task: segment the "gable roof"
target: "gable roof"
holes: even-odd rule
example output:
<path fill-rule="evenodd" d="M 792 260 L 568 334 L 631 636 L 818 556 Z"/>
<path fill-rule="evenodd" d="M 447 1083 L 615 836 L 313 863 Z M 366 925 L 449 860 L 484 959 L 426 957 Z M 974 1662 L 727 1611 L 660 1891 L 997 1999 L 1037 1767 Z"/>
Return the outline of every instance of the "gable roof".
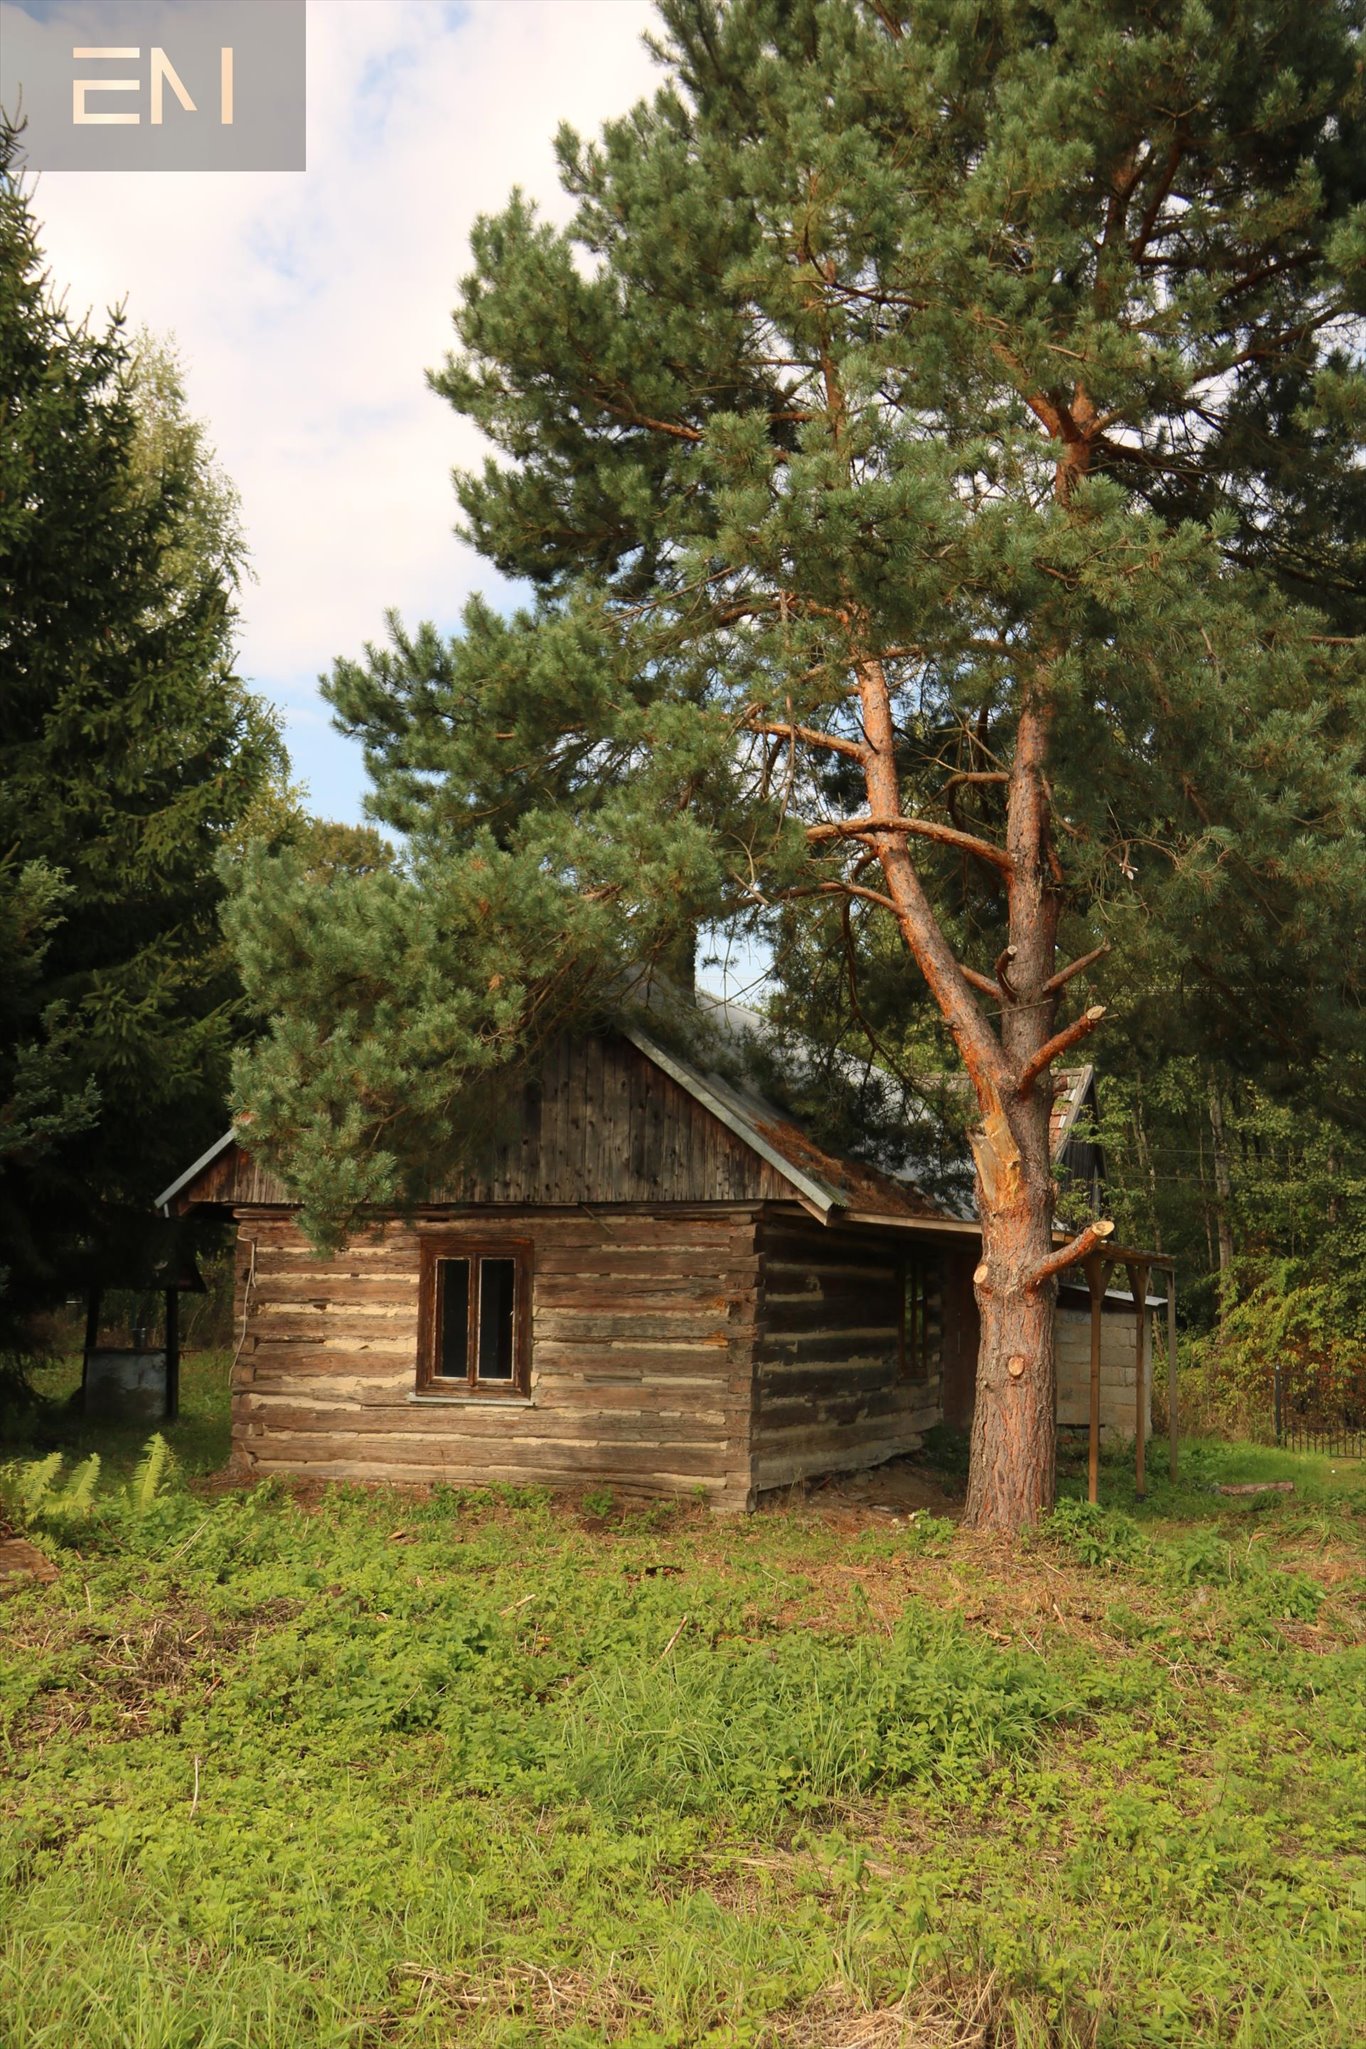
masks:
<path fill-rule="evenodd" d="M 824 1149 L 788 1115 L 747 1084 L 662 1045 L 653 1034 L 629 1024 L 616 1034 L 728 1132 L 762 1166 L 756 1186 L 767 1200 L 779 1195 L 794 1198 L 824 1222 L 835 1216 L 892 1224 L 961 1228 L 961 1220 L 925 1195 L 910 1179 Z M 191 1208 L 196 1202 L 274 1205 L 291 1201 L 287 1190 L 273 1175 L 250 1164 L 246 1143 L 231 1129 L 158 1195 L 157 1208 Z M 241 1148 L 236 1167 L 230 1157 L 233 1146 Z M 455 1199 L 438 1193 L 432 1200 Z"/>
<path fill-rule="evenodd" d="M 623 1036 L 789 1181 L 800 1198 L 827 1218 L 836 1209 L 892 1221 L 952 1221 L 949 1214 L 908 1179 L 824 1149 L 792 1119 L 756 1091 L 713 1070 L 707 1070 L 664 1048 L 638 1027 L 626 1027 Z"/>
<path fill-rule="evenodd" d="M 963 1098 L 969 1087 L 965 1074 L 924 1076 L 925 1101 L 910 1117 L 890 1078 L 873 1069 L 884 1124 L 881 1164 L 826 1149 L 787 1112 L 774 1105 L 749 1078 L 753 1051 L 774 1041 L 772 1026 L 759 1012 L 704 992 L 686 1000 L 673 986 L 656 982 L 645 998 L 645 1019 L 684 1027 L 686 1053 L 666 1045 L 640 1022 L 623 1023 L 615 1034 L 702 1108 L 770 1172 L 762 1199 L 786 1194 L 824 1222 L 834 1219 L 955 1233 L 978 1231 L 973 1165 L 966 1148 L 945 1165 L 942 1115 L 935 1115 L 933 1097 Z M 291 1202 L 289 1192 L 270 1171 L 251 1162 L 245 1143 L 230 1128 L 155 1199 L 162 1212 L 205 1204 L 277 1205 Z M 1094 1088 L 1094 1067 L 1060 1071 L 1049 1124 L 1053 1160 L 1062 1157 Z M 931 1197 L 916 1179 L 916 1161 L 921 1174 L 929 1173 L 939 1192 Z M 705 1060 L 714 1046 L 727 1071 Z M 225 1157 L 236 1143 L 242 1150 L 238 1164 Z M 456 1200 L 445 1191 L 434 1191 L 431 1201 Z M 803 1058 L 804 1042 L 797 1042 L 797 1061 Z M 471 1199 L 508 1200 L 506 1194 Z"/>
<path fill-rule="evenodd" d="M 1055 1070 L 1054 1077 L 1057 1089 L 1050 1116 L 1050 1142 L 1052 1156 L 1055 1162 L 1060 1159 L 1071 1139 L 1078 1120 L 1094 1096 L 1095 1068 L 1091 1063 L 1074 1069 Z"/>
<path fill-rule="evenodd" d="M 1073 1069 L 1053 1069 L 1056 1093 L 1050 1116 L 1050 1143 L 1053 1160 L 1058 1161 L 1072 1136 L 1079 1118 L 1094 1093 L 1095 1065 L 1088 1064 Z M 696 998 L 697 1006 L 725 1037 L 739 1044 L 772 1042 L 774 1030 L 763 1014 L 730 999 L 699 991 Z M 963 1073 L 927 1074 L 918 1079 L 926 1095 L 966 1096 L 971 1084 Z M 843 1056 L 851 1067 L 859 1064 L 850 1056 Z"/>

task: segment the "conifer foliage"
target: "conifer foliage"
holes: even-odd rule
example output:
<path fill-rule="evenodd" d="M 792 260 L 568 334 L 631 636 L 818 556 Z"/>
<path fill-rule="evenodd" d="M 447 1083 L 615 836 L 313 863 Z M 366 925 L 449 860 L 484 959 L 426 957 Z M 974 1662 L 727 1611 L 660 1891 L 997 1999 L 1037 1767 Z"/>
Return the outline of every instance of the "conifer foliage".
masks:
<path fill-rule="evenodd" d="M 485 469 L 456 479 L 468 535 L 532 599 L 509 621 L 475 604 L 455 642 L 401 629 L 331 679 L 338 719 L 365 740 L 378 818 L 410 836 L 406 871 L 312 903 L 302 943 L 299 882 L 256 869 L 235 913 L 254 984 L 274 989 L 282 1022 L 241 1078 L 262 1141 L 309 1183 L 316 1216 L 341 1225 L 357 1195 L 396 1190 L 420 1147 L 412 1120 L 534 1036 L 545 977 L 659 947 L 678 916 L 765 918 L 828 898 L 888 919 L 940 1014 L 976 1091 L 982 1324 L 969 1517 L 1014 1530 L 1047 1508 L 1053 1489 L 1055 1252 L 1048 1133 L 1051 1067 L 1102 1023 L 1107 969 L 1094 940 L 1180 932 L 1191 1004 L 1236 1011 L 1264 983 L 1293 990 L 1307 1037 L 1341 996 L 1362 889 L 1361 662 L 1327 611 L 1357 574 L 1341 476 L 1366 408 L 1356 349 L 1366 237 L 1358 9 L 1339 0 L 1127 0 L 663 0 L 658 95 L 591 141 L 558 138 L 573 222 L 555 230 L 519 196 L 479 227 L 455 319 L 459 346 L 433 384 L 494 446 Z M 1065 1254 L 1103 1242 L 1100 1219 Z"/>
<path fill-rule="evenodd" d="M 117 318 L 101 331 L 70 318 L 42 266 L 13 130 L 0 132 L 0 939 L 0 1350 L 24 1344 L 30 1318 L 108 1267 L 111 1280 L 139 1285 L 154 1193 L 221 1122 L 240 986 L 218 930 L 217 848 L 282 764 L 274 723 L 232 674 L 233 589 L 241 554 L 229 497 L 216 486 L 199 430 L 186 419 L 170 359 L 143 349 L 147 404 Z"/>

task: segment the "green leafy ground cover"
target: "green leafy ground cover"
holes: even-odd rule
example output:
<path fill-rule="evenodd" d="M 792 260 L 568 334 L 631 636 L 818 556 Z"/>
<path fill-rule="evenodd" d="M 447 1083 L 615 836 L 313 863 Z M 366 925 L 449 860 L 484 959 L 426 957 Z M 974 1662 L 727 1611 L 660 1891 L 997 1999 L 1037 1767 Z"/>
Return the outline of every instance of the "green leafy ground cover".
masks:
<path fill-rule="evenodd" d="M 155 1494 L 106 1466 L 90 1512 L 59 1506 L 70 1476 L 47 1488 L 38 1531 L 62 1576 L 0 1606 L 0 2037 L 9 2049 L 369 2049 L 447 2045 L 860 2045 L 1348 2045 L 1366 2036 L 1366 1473 L 1272 1451 L 1194 1446 L 1177 1491 L 1160 1482 L 1141 1511 L 1120 1463 L 1107 1467 L 1101 1514 L 1069 1496 L 1048 1531 L 1018 1557 L 926 1510 L 892 1516 L 837 1490 L 729 1522 L 692 1508 L 629 1513 L 526 1494 L 199 1492 L 174 1479 Z M 1214 1481 L 1288 1476 L 1294 1496 L 1220 1498 Z"/>

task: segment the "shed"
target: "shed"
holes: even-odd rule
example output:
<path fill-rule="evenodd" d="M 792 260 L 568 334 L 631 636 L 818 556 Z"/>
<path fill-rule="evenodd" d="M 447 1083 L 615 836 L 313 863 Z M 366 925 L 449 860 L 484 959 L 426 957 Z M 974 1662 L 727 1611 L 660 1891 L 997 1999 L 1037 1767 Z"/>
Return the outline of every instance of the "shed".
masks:
<path fill-rule="evenodd" d="M 683 1056 L 643 1029 L 628 1027 L 556 1044 L 491 1157 L 402 1214 L 378 1214 L 334 1257 L 319 1256 L 301 1231 L 292 1195 L 230 1132 L 158 1198 L 168 1214 L 215 1210 L 237 1222 L 237 1346 L 232 1393 L 234 1460 L 242 1474 L 298 1473 L 340 1479 L 609 1486 L 621 1495 L 703 1495 L 719 1508 L 744 1509 L 763 1491 L 815 1475 L 875 1465 L 917 1447 L 929 1426 L 969 1419 L 979 1329 L 971 1275 L 981 1250 L 976 1222 L 925 1196 L 910 1179 L 831 1152 L 742 1080 Z M 1102 1383 L 1112 1428 L 1150 1400 L 1151 1344 L 1137 1342 L 1133 1302 L 1107 1298 L 1098 1314 Z M 1086 1393 L 1069 1345 L 1060 1346 L 1062 1418 Z"/>

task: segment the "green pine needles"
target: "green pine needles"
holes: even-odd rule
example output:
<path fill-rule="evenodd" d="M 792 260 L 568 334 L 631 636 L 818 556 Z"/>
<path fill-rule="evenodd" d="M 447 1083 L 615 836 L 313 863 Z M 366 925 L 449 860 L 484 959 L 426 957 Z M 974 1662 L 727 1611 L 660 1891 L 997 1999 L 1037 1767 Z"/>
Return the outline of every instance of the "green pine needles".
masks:
<path fill-rule="evenodd" d="M 0 1355 L 31 1348 L 32 1320 L 92 1280 L 124 1281 L 148 1264 L 154 1193 L 223 1124 L 229 1049 L 243 1022 L 240 986 L 219 932 L 216 859 L 262 791 L 283 777 L 283 759 L 273 718 L 234 674 L 235 596 L 244 557 L 234 495 L 216 469 L 201 430 L 187 415 L 175 360 L 145 338 L 130 346 L 117 315 L 102 325 L 75 321 L 44 269 L 15 131 L 0 121 L 0 847 Z"/>

